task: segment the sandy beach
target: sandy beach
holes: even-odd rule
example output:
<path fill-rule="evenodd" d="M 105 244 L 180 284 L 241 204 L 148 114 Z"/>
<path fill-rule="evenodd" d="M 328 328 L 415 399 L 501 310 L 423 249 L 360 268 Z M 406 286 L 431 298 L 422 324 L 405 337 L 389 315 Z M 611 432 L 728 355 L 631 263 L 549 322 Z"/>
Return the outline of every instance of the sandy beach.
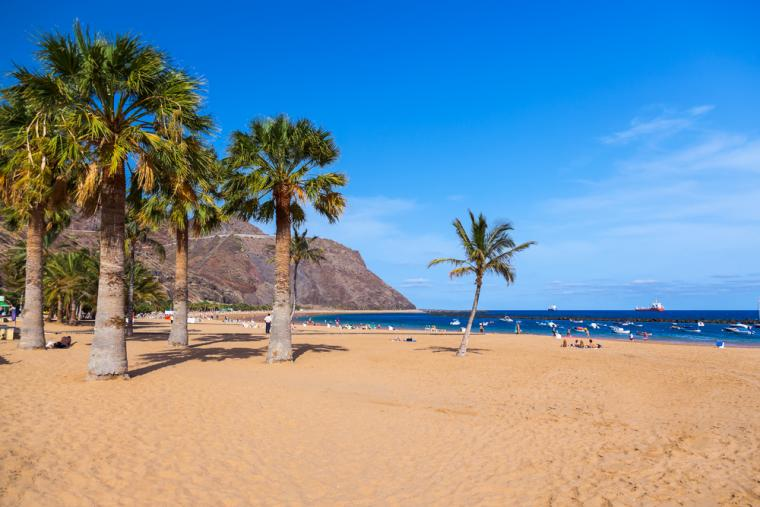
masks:
<path fill-rule="evenodd" d="M 92 328 L 51 325 L 49 331 L 71 333 L 76 343 L 70 350 L 20 351 L 13 342 L 0 343 L 0 505 L 432 505 L 760 505 L 760 350 L 607 341 L 601 350 L 562 349 L 553 338 L 525 335 L 474 335 L 471 352 L 464 360 L 453 357 L 458 336 L 301 329 L 293 336 L 297 358 L 293 364 L 265 365 L 266 341 L 259 331 L 226 324 L 191 324 L 191 349 L 178 351 L 166 345 L 169 324 L 142 321 L 137 336 L 128 342 L 131 379 L 101 382 L 84 380 Z M 393 336 L 415 336 L 416 343 L 391 342 Z"/>

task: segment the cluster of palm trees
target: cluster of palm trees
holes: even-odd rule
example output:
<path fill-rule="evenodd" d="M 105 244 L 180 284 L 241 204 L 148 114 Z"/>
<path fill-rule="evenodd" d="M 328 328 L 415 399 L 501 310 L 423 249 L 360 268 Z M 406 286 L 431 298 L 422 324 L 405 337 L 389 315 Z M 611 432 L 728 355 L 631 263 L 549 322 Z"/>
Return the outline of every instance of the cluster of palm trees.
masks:
<path fill-rule="evenodd" d="M 59 274 L 45 275 L 43 239 L 58 212 L 74 209 L 86 214 L 98 214 L 100 221 L 98 262 L 88 263 L 72 254 L 72 269 L 98 273 L 96 285 L 88 285 L 96 312 L 94 334 L 88 366 L 89 377 L 99 379 L 127 376 L 126 334 L 131 331 L 134 290 L 140 273 L 134 249 L 148 244 L 151 230 L 166 223 L 175 235 L 176 259 L 174 301 L 175 317 L 170 336 L 171 344 L 187 346 L 188 250 L 190 234 L 208 231 L 230 216 L 276 223 L 275 256 L 275 291 L 272 330 L 267 357 L 269 362 L 291 360 L 291 229 L 305 222 L 307 206 L 332 222 L 338 219 L 346 204 L 339 190 L 347 181 L 342 173 L 316 171 L 338 159 L 338 150 L 330 133 L 305 120 L 292 121 L 286 116 L 252 121 L 247 130 L 233 132 L 226 157 L 220 160 L 209 142 L 215 126 L 203 109 L 202 81 L 174 65 L 167 55 L 136 37 L 124 35 L 105 37 L 75 24 L 71 35 L 52 33 L 40 37 L 37 57 L 40 69 L 14 68 L 12 85 L 2 90 L 0 106 L 0 195 L 3 205 L 26 224 L 25 285 L 20 347 L 41 348 L 45 347 L 43 311 L 46 284 L 59 282 Z M 77 298 L 64 295 L 85 290 L 72 279 L 72 287 L 58 290 L 69 314 L 77 312 Z"/>

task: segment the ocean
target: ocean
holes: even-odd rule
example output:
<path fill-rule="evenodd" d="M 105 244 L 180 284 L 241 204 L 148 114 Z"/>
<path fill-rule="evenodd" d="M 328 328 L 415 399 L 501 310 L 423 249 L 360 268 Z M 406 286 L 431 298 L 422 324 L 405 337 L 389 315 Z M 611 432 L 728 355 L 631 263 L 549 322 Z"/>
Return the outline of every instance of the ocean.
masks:
<path fill-rule="evenodd" d="M 725 341 L 726 345 L 749 346 L 760 346 L 760 324 L 757 310 L 716 311 L 712 310 L 678 310 L 659 312 L 648 312 L 596 310 L 550 311 L 522 310 L 484 310 L 477 313 L 473 326 L 473 332 L 477 333 L 482 322 L 486 333 L 514 333 L 518 321 L 523 333 L 552 335 L 552 321 L 563 336 L 570 332 L 572 337 L 585 338 L 586 333 L 575 328 L 587 328 L 590 336 L 626 340 L 630 339 L 628 335 L 615 334 L 612 328 L 618 327 L 630 332 L 634 340 L 643 340 L 645 332 L 650 335 L 645 339 L 657 341 L 713 344 L 717 341 Z M 420 331 L 433 326 L 440 330 L 459 331 L 466 324 L 469 311 L 429 311 L 421 313 L 356 313 L 313 315 L 309 317 L 299 317 L 299 322 L 310 318 L 319 324 L 329 323 L 333 325 L 338 321 L 343 325 L 381 327 L 386 329 L 389 325 L 398 330 Z M 754 326 L 750 334 L 736 334 L 723 330 L 735 323 L 746 323 Z M 512 318 L 513 322 L 501 321 L 506 315 Z M 451 323 L 457 318 L 461 324 Z"/>

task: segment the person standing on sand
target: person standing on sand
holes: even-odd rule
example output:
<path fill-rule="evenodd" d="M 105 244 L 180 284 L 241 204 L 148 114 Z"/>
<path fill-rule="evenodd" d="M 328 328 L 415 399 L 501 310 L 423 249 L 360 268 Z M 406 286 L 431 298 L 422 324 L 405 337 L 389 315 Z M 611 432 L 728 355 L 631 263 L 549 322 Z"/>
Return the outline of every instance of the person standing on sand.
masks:
<path fill-rule="evenodd" d="M 271 324 L 272 320 L 271 313 L 268 313 L 264 319 L 265 325 L 265 332 L 266 334 L 270 334 Z"/>

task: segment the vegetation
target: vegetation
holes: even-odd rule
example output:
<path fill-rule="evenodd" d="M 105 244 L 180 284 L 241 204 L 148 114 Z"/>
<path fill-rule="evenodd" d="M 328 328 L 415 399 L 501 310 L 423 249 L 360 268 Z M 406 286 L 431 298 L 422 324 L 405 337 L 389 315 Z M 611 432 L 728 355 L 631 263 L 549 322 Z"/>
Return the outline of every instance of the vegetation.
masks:
<path fill-rule="evenodd" d="M 301 234 L 294 226 L 291 242 L 291 258 L 293 265 L 293 291 L 291 316 L 291 320 L 296 312 L 297 298 L 298 270 L 301 263 L 306 262 L 310 262 L 318 264 L 324 259 L 323 250 L 312 245 L 312 241 L 317 237 L 308 238 L 306 228 Z"/>
<path fill-rule="evenodd" d="M 49 34 L 42 37 L 37 54 L 42 69 L 39 73 L 23 72 L 19 79 L 41 103 L 57 105 L 64 115 L 65 129 L 75 132 L 79 143 L 78 152 L 86 155 L 88 164 L 77 176 L 77 201 L 86 212 L 100 211 L 100 265 L 97 301 L 98 307 L 88 369 L 91 378 L 110 378 L 124 376 L 127 372 L 124 300 L 126 185 L 128 172 L 133 174 L 131 181 L 143 191 L 154 191 L 160 175 L 158 171 L 171 165 L 176 171 L 183 167 L 184 159 L 179 155 L 174 140 L 187 131 L 207 131 L 211 120 L 199 114 L 201 82 L 171 65 L 166 55 L 135 37 L 120 35 L 110 38 L 92 33 L 75 24 L 73 37 L 59 34 Z"/>
<path fill-rule="evenodd" d="M 188 263 L 189 239 L 191 232 L 197 235 L 207 233 L 219 225 L 224 218 L 220 209 L 215 202 L 217 181 L 221 172 L 215 153 L 197 137 L 188 136 L 178 142 L 178 149 L 185 161 L 185 170 L 172 171 L 168 169 L 162 172 L 162 191 L 156 192 L 145 201 L 140 212 L 140 218 L 142 222 L 156 225 L 165 222 L 175 234 L 176 242 L 174 300 L 174 317 L 168 341 L 171 345 L 185 347 L 189 344 L 187 323 L 188 315 Z"/>
<path fill-rule="evenodd" d="M 272 311 L 272 305 L 251 305 L 244 303 L 237 303 L 229 304 L 204 300 L 197 302 L 193 302 L 189 304 L 190 311 L 213 311 L 217 312 L 236 311 Z"/>
<path fill-rule="evenodd" d="M 465 255 L 463 259 L 449 258 L 438 258 L 430 261 L 428 268 L 438 264 L 447 263 L 453 265 L 454 269 L 449 273 L 451 278 L 474 275 L 476 288 L 473 304 L 466 327 L 457 355 L 461 357 L 466 354 L 472 326 L 477 310 L 480 293 L 485 275 L 492 273 L 505 280 L 508 285 L 515 281 L 515 271 L 511 262 L 514 254 L 526 249 L 536 243 L 531 241 L 517 245 L 509 233 L 514 229 L 510 223 L 498 223 L 489 229 L 486 219 L 482 214 L 477 217 L 469 210 L 470 226 L 469 234 L 458 217 L 453 223 L 457 236 L 463 248 Z"/>
<path fill-rule="evenodd" d="M 62 127 L 61 114 L 54 104 L 43 103 L 36 97 L 32 88 L 25 83 L 28 73 L 20 68 L 14 73 L 18 83 L 2 91 L 2 103 L 0 107 L 0 196 L 7 207 L 14 225 L 26 225 L 24 299 L 25 304 L 22 322 L 20 348 L 45 348 L 43 313 L 43 238 L 50 222 L 50 216 L 66 205 L 70 189 L 69 170 L 80 161 L 71 147 L 75 145 L 68 130 Z"/>
<path fill-rule="evenodd" d="M 266 362 L 292 361 L 291 320 L 291 279 L 290 275 L 291 255 L 291 226 L 305 221 L 304 205 L 308 203 L 331 222 L 337 221 L 345 206 L 345 199 L 338 189 L 346 184 L 346 176 L 335 172 L 315 173 L 316 169 L 329 165 L 338 158 L 338 150 L 329 132 L 315 126 L 308 120 L 291 121 L 287 116 L 281 115 L 272 119 L 254 120 L 247 131 L 233 132 L 226 164 L 233 171 L 225 185 L 226 211 L 247 220 L 252 218 L 265 222 L 276 221 L 275 251 L 275 281 L 272 326 Z"/>

